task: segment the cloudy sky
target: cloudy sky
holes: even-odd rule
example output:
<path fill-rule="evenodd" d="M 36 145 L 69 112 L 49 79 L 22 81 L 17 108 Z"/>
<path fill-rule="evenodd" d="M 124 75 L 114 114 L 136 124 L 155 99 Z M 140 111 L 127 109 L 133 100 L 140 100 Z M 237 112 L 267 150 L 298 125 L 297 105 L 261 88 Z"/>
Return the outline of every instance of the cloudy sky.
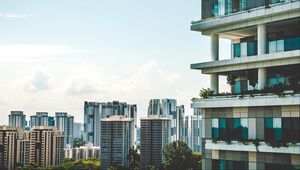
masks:
<path fill-rule="evenodd" d="M 201 33 L 190 31 L 190 22 L 200 18 L 200 0 L 153 0 L 149 1 L 143 0 L 43 0 L 0 0 L 0 125 L 8 122 L 8 115 L 11 110 L 23 110 L 28 117 L 38 111 L 46 111 L 53 115 L 55 111 L 65 111 L 75 115 L 75 121 L 83 122 L 83 101 L 105 101 L 118 100 L 138 104 L 138 116 L 146 116 L 148 102 L 150 98 L 174 98 L 178 100 L 178 104 L 185 104 L 187 114 L 191 114 L 190 99 L 198 95 L 199 89 L 209 87 L 208 76 L 200 75 L 200 71 L 190 70 L 190 64 L 209 60 L 210 53 L 209 42 L 209 37 L 202 36 Z M 230 43 L 223 39 L 220 43 L 221 58 L 229 58 Z"/>

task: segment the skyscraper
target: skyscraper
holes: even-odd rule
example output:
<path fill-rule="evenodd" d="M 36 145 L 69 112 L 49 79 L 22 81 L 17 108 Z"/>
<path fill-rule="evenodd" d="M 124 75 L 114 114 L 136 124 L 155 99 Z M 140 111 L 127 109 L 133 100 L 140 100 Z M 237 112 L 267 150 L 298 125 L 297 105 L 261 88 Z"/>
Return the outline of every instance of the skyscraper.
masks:
<path fill-rule="evenodd" d="M 16 159 L 19 153 L 17 151 L 17 143 L 19 139 L 21 139 L 25 138 L 25 134 L 22 128 L 20 127 L 12 126 L 6 127 L 8 126 L 0 126 L 0 169 L 4 169 L 13 170 L 16 168 L 17 163 L 17 159 Z"/>
<path fill-rule="evenodd" d="M 55 115 L 55 122 L 57 129 L 64 132 L 65 140 L 64 138 L 64 143 L 67 144 L 71 144 L 69 145 L 73 146 L 73 142 L 74 124 L 74 116 L 69 115 L 65 112 L 56 112 Z"/>
<path fill-rule="evenodd" d="M 129 166 L 128 156 L 130 148 L 134 145 L 134 139 L 133 135 L 134 131 L 134 122 L 133 118 L 127 118 L 123 116 L 115 115 L 108 118 L 101 119 L 101 169 L 105 170 L 111 166 L 115 164 L 121 164 L 125 166 Z"/>
<path fill-rule="evenodd" d="M 151 115 L 147 117 L 149 118 L 141 118 L 140 139 L 141 152 L 140 154 L 141 168 L 145 168 L 149 165 L 162 165 L 164 159 L 162 154 L 162 150 L 166 144 L 170 143 L 170 119 L 166 118 L 159 117 L 158 115 Z"/>
<path fill-rule="evenodd" d="M 44 167 L 52 165 L 60 165 L 64 160 L 64 136 L 63 131 L 59 131 L 55 128 L 57 127 L 49 126 L 34 126 L 29 133 L 29 141 L 30 145 L 29 149 L 29 161 L 30 163 L 34 163 L 40 166 Z"/>
<path fill-rule="evenodd" d="M 171 135 L 170 138 L 170 142 L 177 141 L 175 140 L 180 140 L 180 128 L 182 127 L 184 119 L 184 107 L 183 105 L 179 106 L 177 106 L 177 101 L 174 99 L 152 99 L 149 101 L 148 110 L 148 116 L 155 115 L 159 116 L 160 117 L 169 118 L 170 120 L 170 125 L 169 130 Z"/>
<path fill-rule="evenodd" d="M 83 124 L 81 123 L 74 123 L 74 135 L 73 133 L 74 137 L 75 138 L 79 138 L 83 137 Z"/>
<path fill-rule="evenodd" d="M 9 126 L 20 127 L 23 129 L 25 128 L 26 122 L 26 115 L 23 114 L 23 111 L 11 111 L 11 114 L 9 116 Z"/>
<path fill-rule="evenodd" d="M 182 141 L 186 143 L 193 152 L 201 152 L 202 141 L 201 140 L 201 118 L 200 120 L 197 116 L 191 115 L 187 116 L 185 116 L 184 125 L 184 133 L 182 139 Z"/>
<path fill-rule="evenodd" d="M 265 1 L 251 0 L 246 1 L 240 0 L 234 1 L 222 0 L 216 1 L 202 0 L 202 19 L 192 22 L 191 29 L 211 38 L 211 62 L 197 63 L 191 65 L 192 69 L 200 70 L 204 74 L 210 74 L 210 88 L 214 94 L 208 90 L 203 92 L 200 99 L 193 99 L 192 107 L 201 110 L 203 120 L 202 124 L 203 130 L 202 169 L 249 169 L 253 170 L 260 169 L 299 169 L 300 165 L 300 110 L 299 82 L 300 78 L 300 0 Z M 219 60 L 219 54 L 223 57 L 223 51 L 219 51 L 219 38 L 231 40 L 231 58 Z M 219 75 L 227 76 L 227 82 L 231 87 L 231 91 L 227 93 L 219 93 Z"/>
<path fill-rule="evenodd" d="M 137 106 L 134 104 L 128 104 L 125 102 L 114 101 L 112 102 L 103 103 L 93 102 L 85 102 L 84 105 L 84 137 L 87 142 L 92 143 L 96 146 L 100 146 L 101 140 L 101 119 L 104 118 L 108 118 L 114 115 L 121 115 L 128 118 L 132 118 L 134 122 L 134 141 L 136 141 L 137 116 Z"/>
<path fill-rule="evenodd" d="M 30 116 L 30 127 L 32 128 L 34 126 L 48 126 L 49 123 L 48 120 L 49 122 L 48 118 L 49 120 L 48 113 L 46 112 L 36 112 L 36 115 L 34 115 Z"/>

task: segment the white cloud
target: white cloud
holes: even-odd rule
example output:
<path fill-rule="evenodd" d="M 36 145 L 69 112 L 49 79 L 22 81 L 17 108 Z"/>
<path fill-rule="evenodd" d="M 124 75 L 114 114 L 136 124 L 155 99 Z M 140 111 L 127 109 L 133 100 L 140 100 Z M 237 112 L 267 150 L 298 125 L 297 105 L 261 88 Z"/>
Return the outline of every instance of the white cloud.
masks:
<path fill-rule="evenodd" d="M 108 73 L 104 73 L 102 69 L 93 64 L 84 64 L 74 69 L 71 75 L 64 83 L 64 87 L 66 94 L 77 95 L 81 95 L 93 93 L 98 93 L 98 94 L 116 97 L 125 96 L 138 97 L 142 94 L 146 95 L 147 94 L 151 95 L 160 92 L 165 88 L 167 88 L 175 84 L 180 77 L 178 74 L 168 74 L 163 71 L 155 62 L 149 62 L 141 67 L 137 72 L 132 75 L 123 77 L 116 75 L 112 75 Z"/>
<path fill-rule="evenodd" d="M 21 86 L 21 88 L 27 91 L 42 91 L 46 90 L 50 88 L 51 81 L 51 77 L 47 70 L 44 67 L 38 66 L 34 68 L 33 67 L 31 74 L 27 76 L 25 76 L 19 81 L 18 82 L 18 86 Z"/>
<path fill-rule="evenodd" d="M 32 17 L 36 15 L 31 14 L 18 14 L 10 12 L 6 12 L 4 13 L 0 13 L 0 17 L 7 18 L 19 18 Z"/>
<path fill-rule="evenodd" d="M 48 57 L 61 56 L 81 52 L 81 50 L 77 50 L 67 45 L 53 44 L 13 44 L 11 45 L 0 45 L 0 62 L 11 62 L 30 61 L 35 60 L 39 58 L 40 57 Z"/>

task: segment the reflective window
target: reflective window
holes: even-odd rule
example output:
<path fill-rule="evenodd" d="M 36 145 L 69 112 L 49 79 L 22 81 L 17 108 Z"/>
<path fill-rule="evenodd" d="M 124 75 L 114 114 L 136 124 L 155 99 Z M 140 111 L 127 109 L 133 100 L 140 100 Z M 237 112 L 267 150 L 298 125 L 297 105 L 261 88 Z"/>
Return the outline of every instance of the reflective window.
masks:
<path fill-rule="evenodd" d="M 265 139 L 268 140 L 281 140 L 282 138 L 282 133 L 281 118 L 265 118 Z"/>
<path fill-rule="evenodd" d="M 241 55 L 241 48 L 239 43 L 237 44 L 233 44 L 233 47 L 234 51 L 233 49 L 234 56 L 233 54 L 234 58 L 242 56 Z"/>
<path fill-rule="evenodd" d="M 269 44 L 269 48 L 268 49 L 269 53 L 275 53 L 276 52 L 276 48 L 277 44 L 276 46 L 276 40 L 274 41 L 270 41 Z"/>
<path fill-rule="evenodd" d="M 219 132 L 218 127 L 219 129 L 219 124 L 218 119 L 212 119 L 212 138 L 214 139 L 218 139 L 219 137 Z"/>
<path fill-rule="evenodd" d="M 283 52 L 284 50 L 284 40 L 277 40 L 276 43 L 276 52 Z"/>
<path fill-rule="evenodd" d="M 248 124 L 248 119 L 246 118 L 241 118 L 241 122 L 242 132 L 242 139 L 248 139 L 248 129 L 249 125 Z"/>
<path fill-rule="evenodd" d="M 240 54 L 242 58 L 243 57 L 247 56 L 247 43 L 245 42 L 243 43 L 241 43 L 240 46 L 240 52 L 241 50 Z"/>
<path fill-rule="evenodd" d="M 282 118 L 282 131 L 283 139 L 287 140 L 288 141 L 295 141 L 300 142 L 300 118 L 296 118 L 292 117 L 294 118 Z"/>
<path fill-rule="evenodd" d="M 224 118 L 220 118 L 219 121 L 219 138 L 224 140 L 225 138 L 226 140 L 226 119 Z"/>
<path fill-rule="evenodd" d="M 247 42 L 247 56 L 252 56 L 258 54 L 256 53 L 256 49 L 255 44 L 256 46 L 255 42 Z"/>

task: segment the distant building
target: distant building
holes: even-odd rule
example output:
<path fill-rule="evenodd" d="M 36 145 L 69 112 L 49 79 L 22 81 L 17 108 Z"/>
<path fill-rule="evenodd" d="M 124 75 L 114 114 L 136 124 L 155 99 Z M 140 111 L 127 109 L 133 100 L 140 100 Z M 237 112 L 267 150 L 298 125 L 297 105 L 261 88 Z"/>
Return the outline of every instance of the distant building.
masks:
<path fill-rule="evenodd" d="M 38 166 L 45 167 L 52 165 L 60 165 L 64 160 L 64 138 L 63 131 L 58 131 L 55 127 L 49 126 L 34 126 L 29 133 L 29 162 L 37 164 Z"/>
<path fill-rule="evenodd" d="M 74 116 L 69 115 L 65 112 L 56 112 L 55 115 L 55 121 L 57 129 L 64 132 L 65 140 L 64 138 L 64 143 L 67 144 L 71 144 L 69 145 L 73 146 L 73 142 L 74 124 Z"/>
<path fill-rule="evenodd" d="M 30 116 L 30 127 L 32 128 L 34 126 L 49 126 L 49 121 L 48 112 L 36 112 L 36 115 Z"/>
<path fill-rule="evenodd" d="M 110 116 L 109 118 L 105 118 L 101 120 L 101 169 L 105 170 L 111 166 L 115 164 L 121 164 L 125 166 L 129 166 L 128 156 L 130 148 L 134 145 L 134 136 L 133 138 L 134 130 L 134 119 L 132 118 L 127 118 L 123 116 L 113 115 L 115 116 Z"/>
<path fill-rule="evenodd" d="M 17 142 L 17 155 L 16 162 L 19 164 L 17 165 L 21 165 L 23 166 L 28 164 L 29 163 L 29 159 L 30 143 L 29 139 L 27 137 L 23 139 L 19 139 Z"/>
<path fill-rule="evenodd" d="M 201 120 L 199 117 L 192 115 L 188 116 L 185 116 L 185 123 L 184 134 L 182 140 L 182 141 L 186 143 L 193 152 L 202 152 L 201 149 L 202 144 L 201 137 Z"/>
<path fill-rule="evenodd" d="M 67 145 L 64 150 L 65 154 L 65 158 L 70 158 L 78 160 L 79 159 L 97 158 L 100 158 L 100 147 L 93 146 L 93 144 L 86 144 L 85 146 L 75 147 L 77 148 L 72 148 L 71 145 Z"/>
<path fill-rule="evenodd" d="M 127 104 L 126 102 L 122 102 L 116 101 L 104 103 L 104 102 L 100 103 L 96 102 L 86 102 L 88 101 L 84 102 L 84 140 L 90 143 L 93 143 L 95 147 L 96 146 L 100 146 L 101 144 L 101 119 L 106 118 L 108 118 L 114 115 L 121 115 L 128 118 L 132 118 L 134 122 L 134 127 L 135 131 L 133 135 L 136 142 L 137 115 L 137 106 L 134 104 Z"/>
<path fill-rule="evenodd" d="M 141 154 L 141 167 L 144 168 L 148 166 L 149 165 L 160 165 L 163 163 L 164 159 L 162 154 L 162 150 L 166 144 L 170 143 L 170 119 L 166 118 L 162 118 L 157 115 L 151 115 L 147 118 L 141 118 L 141 125 L 140 134 L 141 142 L 140 140 L 141 151 L 140 156 Z"/>
<path fill-rule="evenodd" d="M 160 117 L 169 118 L 170 120 L 170 126 L 169 128 L 171 136 L 170 137 L 170 142 L 172 142 L 180 139 L 180 131 L 182 131 L 182 128 L 181 130 L 179 129 L 183 126 L 184 116 L 184 107 L 183 105 L 179 106 L 177 106 L 177 101 L 174 99 L 152 99 L 149 101 L 148 112 L 148 116 L 155 115 L 156 115 Z"/>
<path fill-rule="evenodd" d="M 26 115 L 24 115 L 23 111 L 11 111 L 11 114 L 9 116 L 9 126 L 20 127 L 23 129 L 25 128 L 26 124 Z"/>
<path fill-rule="evenodd" d="M 55 126 L 55 118 L 51 116 L 49 116 L 48 119 L 48 126 Z"/>
<path fill-rule="evenodd" d="M 22 153 L 18 152 L 17 145 L 18 147 L 18 140 L 20 140 L 26 137 L 26 136 L 22 128 L 17 126 L 0 126 L 0 169 L 14 170 L 16 167 L 17 163 L 18 163 L 16 158 L 18 158 L 20 157 Z M 18 162 L 21 163 L 23 162 Z"/>
<path fill-rule="evenodd" d="M 73 137 L 75 138 L 79 138 L 83 137 L 83 132 L 84 128 L 83 130 L 83 124 L 81 123 L 74 123 L 74 132 Z"/>

